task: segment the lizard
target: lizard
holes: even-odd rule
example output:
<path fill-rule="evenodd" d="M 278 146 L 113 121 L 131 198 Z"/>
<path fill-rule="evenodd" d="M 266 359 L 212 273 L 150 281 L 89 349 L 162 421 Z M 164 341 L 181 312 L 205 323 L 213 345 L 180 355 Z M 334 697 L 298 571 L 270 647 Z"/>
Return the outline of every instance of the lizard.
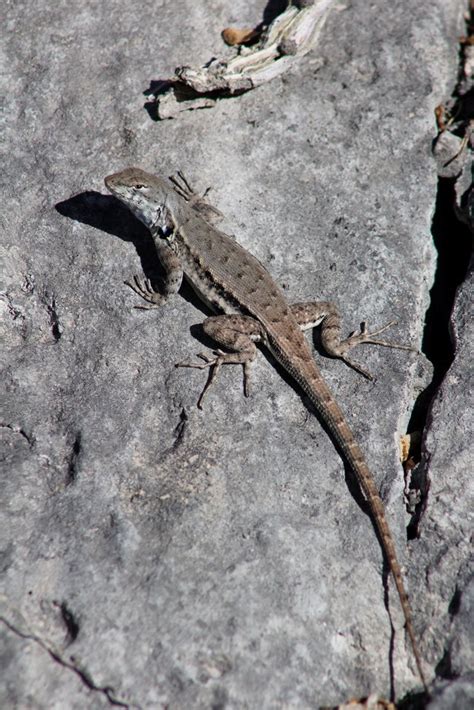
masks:
<path fill-rule="evenodd" d="M 199 353 L 200 362 L 181 362 L 177 366 L 209 368 L 209 376 L 198 401 L 200 409 L 205 394 L 224 364 L 240 364 L 243 368 L 245 396 L 249 395 L 250 370 L 257 354 L 256 343 L 266 347 L 307 397 L 326 427 L 339 453 L 352 470 L 366 500 L 398 593 L 419 676 L 426 692 L 427 686 L 413 625 L 412 613 L 393 539 L 376 483 L 363 454 L 340 408 L 322 376 L 302 331 L 320 325 L 322 346 L 328 355 L 340 359 L 369 379 L 374 379 L 367 371 L 348 357 L 348 353 L 356 344 L 369 343 L 409 350 L 414 348 L 374 338 L 393 325 L 394 321 L 370 333 L 365 322 L 361 324 L 360 331 L 341 339 L 341 318 L 335 305 L 329 302 L 306 302 L 289 305 L 282 290 L 259 260 L 232 238 L 216 227 L 222 214 L 205 200 L 207 192 L 201 198 L 192 188 L 181 171 L 168 179 L 152 175 L 139 168 L 130 167 L 105 178 L 106 188 L 133 213 L 150 231 L 164 274 L 158 292 L 148 277 L 142 280 L 135 274 L 133 281 L 124 282 L 147 303 L 136 307 L 145 309 L 160 307 L 180 289 L 184 277 L 201 299 L 216 314 L 206 318 L 202 325 L 205 334 L 220 347 L 211 354 Z"/>

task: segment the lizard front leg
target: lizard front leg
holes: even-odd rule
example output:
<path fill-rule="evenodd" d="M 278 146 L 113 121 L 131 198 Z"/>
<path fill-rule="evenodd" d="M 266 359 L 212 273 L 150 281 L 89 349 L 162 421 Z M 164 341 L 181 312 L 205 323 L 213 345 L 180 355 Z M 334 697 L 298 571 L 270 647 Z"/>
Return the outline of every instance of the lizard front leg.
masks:
<path fill-rule="evenodd" d="M 211 204 L 205 199 L 211 188 L 209 186 L 202 196 L 196 193 L 182 172 L 178 171 L 175 175 L 170 176 L 170 180 L 173 184 L 174 191 L 179 195 L 197 212 L 210 224 L 215 225 L 221 222 L 224 217 L 223 213 Z"/>
<path fill-rule="evenodd" d="M 392 321 L 375 331 L 369 333 L 366 322 L 362 322 L 359 333 L 353 332 L 346 339 L 341 339 L 341 319 L 340 314 L 334 303 L 320 301 L 322 302 L 302 302 L 291 305 L 291 310 L 302 330 L 309 329 L 321 324 L 321 340 L 324 350 L 332 357 L 341 359 L 352 368 L 371 381 L 375 379 L 369 372 L 347 357 L 349 350 L 357 345 L 366 343 L 379 345 L 393 348 L 414 351 L 412 347 L 374 338 L 397 322 Z"/>
<path fill-rule="evenodd" d="M 165 273 L 164 278 L 160 280 L 160 290 L 156 292 L 149 278 L 142 279 L 138 276 L 134 274 L 133 281 L 124 281 L 132 290 L 147 302 L 147 305 L 135 305 L 134 307 L 138 309 L 150 309 L 157 308 L 165 304 L 170 296 L 178 292 L 181 286 L 183 278 L 183 269 L 179 258 L 169 247 L 166 243 L 154 240 L 158 257 Z"/>
<path fill-rule="evenodd" d="M 213 358 L 204 352 L 198 355 L 203 361 L 202 363 L 185 361 L 176 365 L 178 367 L 188 367 L 200 369 L 210 368 L 208 380 L 199 398 L 197 405 L 201 410 L 204 396 L 216 378 L 222 365 L 227 364 L 239 364 L 243 366 L 244 376 L 244 395 L 249 396 L 250 378 L 250 372 L 251 366 L 257 355 L 255 343 L 263 339 L 264 334 L 260 323 L 249 316 L 233 315 L 221 315 L 207 318 L 203 324 L 203 331 L 218 344 L 228 349 L 229 353 L 218 349 L 213 352 Z"/>

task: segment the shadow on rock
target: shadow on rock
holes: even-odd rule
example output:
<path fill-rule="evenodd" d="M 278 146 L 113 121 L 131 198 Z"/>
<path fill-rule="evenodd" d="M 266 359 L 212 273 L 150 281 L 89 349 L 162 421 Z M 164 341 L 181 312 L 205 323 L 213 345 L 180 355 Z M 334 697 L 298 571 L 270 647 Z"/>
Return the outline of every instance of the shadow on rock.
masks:
<path fill-rule="evenodd" d="M 103 195 L 94 191 L 90 191 L 81 193 L 55 205 L 55 209 L 63 216 L 88 225 L 119 238 L 124 241 L 133 243 L 140 259 L 144 275 L 154 281 L 162 275 L 163 271 L 157 255 L 153 239 L 148 229 L 126 208 L 113 196 Z"/>

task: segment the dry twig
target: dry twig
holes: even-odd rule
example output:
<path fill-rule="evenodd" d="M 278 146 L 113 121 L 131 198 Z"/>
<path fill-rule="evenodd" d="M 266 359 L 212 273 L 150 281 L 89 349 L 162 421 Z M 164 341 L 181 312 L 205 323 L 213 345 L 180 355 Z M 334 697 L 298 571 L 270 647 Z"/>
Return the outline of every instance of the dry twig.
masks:
<path fill-rule="evenodd" d="M 219 96 L 230 96 L 242 93 L 267 82 L 286 71 L 315 45 L 328 14 L 335 0 L 300 0 L 289 4 L 284 12 L 277 16 L 267 28 L 258 27 L 253 30 L 237 30 L 231 27 L 224 30 L 224 40 L 231 44 L 240 45 L 237 54 L 229 58 L 212 59 L 209 63 L 200 68 L 181 66 L 175 69 L 176 77 L 168 81 L 156 99 L 158 117 L 162 119 L 176 117 L 181 111 L 213 106 Z M 261 34 L 257 43 L 250 47 L 242 46 L 247 42 L 252 41 Z"/>

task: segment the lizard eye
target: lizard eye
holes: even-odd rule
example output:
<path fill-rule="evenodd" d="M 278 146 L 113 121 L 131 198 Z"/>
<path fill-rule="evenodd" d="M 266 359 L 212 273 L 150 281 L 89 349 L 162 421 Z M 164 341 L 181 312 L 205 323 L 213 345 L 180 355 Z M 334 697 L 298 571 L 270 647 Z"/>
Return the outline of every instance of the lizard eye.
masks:
<path fill-rule="evenodd" d="M 136 183 L 135 186 L 136 189 L 144 189 L 146 186 L 145 185 L 140 183 Z"/>

